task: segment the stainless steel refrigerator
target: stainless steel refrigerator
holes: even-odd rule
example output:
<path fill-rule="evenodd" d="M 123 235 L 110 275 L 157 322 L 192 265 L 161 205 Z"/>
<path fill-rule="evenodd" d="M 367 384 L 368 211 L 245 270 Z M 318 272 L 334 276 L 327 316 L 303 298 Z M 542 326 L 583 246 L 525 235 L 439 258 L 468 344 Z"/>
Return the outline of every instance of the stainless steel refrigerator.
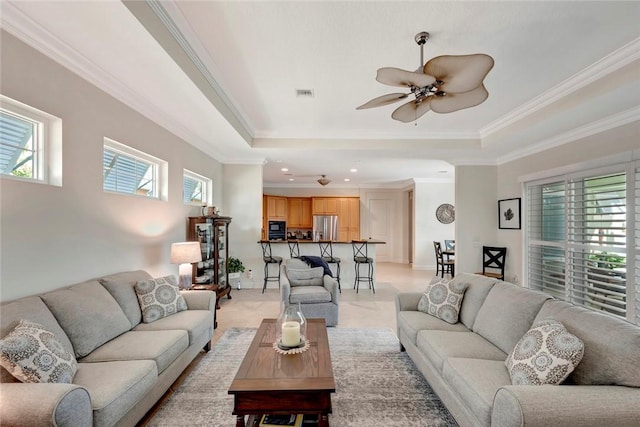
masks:
<path fill-rule="evenodd" d="M 336 241 L 338 238 L 338 215 L 313 215 L 313 238 L 315 241 L 322 240 L 329 240 Z"/>

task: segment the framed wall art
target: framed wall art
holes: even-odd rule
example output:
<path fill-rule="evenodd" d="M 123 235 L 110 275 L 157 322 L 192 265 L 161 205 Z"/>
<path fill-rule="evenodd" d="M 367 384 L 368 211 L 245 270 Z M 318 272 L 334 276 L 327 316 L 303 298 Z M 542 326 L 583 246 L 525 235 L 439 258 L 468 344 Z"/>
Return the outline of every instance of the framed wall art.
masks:
<path fill-rule="evenodd" d="M 499 229 L 521 229 L 521 198 L 513 198 L 509 199 L 498 200 L 498 223 Z"/>

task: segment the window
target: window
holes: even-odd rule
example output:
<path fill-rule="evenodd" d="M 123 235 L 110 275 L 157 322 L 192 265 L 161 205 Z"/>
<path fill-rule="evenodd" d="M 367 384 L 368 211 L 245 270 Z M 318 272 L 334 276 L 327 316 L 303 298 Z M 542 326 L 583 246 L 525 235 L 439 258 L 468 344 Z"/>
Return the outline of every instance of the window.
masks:
<path fill-rule="evenodd" d="M 162 178 L 166 175 L 166 162 L 112 140 L 105 138 L 103 156 L 103 187 L 105 191 L 137 195 L 152 198 L 164 198 L 165 192 Z"/>
<path fill-rule="evenodd" d="M 527 230 L 528 286 L 550 294 L 557 298 L 623 318 L 640 325 L 640 280 L 640 212 L 634 212 L 640 204 L 640 162 L 630 162 L 619 165 L 526 184 Z"/>
<path fill-rule="evenodd" d="M 186 204 L 191 204 L 200 206 L 205 205 L 209 205 L 212 200 L 212 180 L 185 169 L 183 171 L 183 202 Z"/>
<path fill-rule="evenodd" d="M 4 96 L 0 96 L 0 176 L 8 176 L 18 179 L 61 185 L 61 123 L 60 119 Z"/>

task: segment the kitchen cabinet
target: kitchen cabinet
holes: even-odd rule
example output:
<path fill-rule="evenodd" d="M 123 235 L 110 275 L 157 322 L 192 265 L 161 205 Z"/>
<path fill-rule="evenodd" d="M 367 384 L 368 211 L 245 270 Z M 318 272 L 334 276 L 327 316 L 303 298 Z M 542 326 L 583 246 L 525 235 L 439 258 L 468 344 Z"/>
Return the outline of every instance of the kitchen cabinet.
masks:
<path fill-rule="evenodd" d="M 359 198 L 338 198 L 338 240 L 343 241 L 357 240 L 360 239 L 360 203 Z"/>
<path fill-rule="evenodd" d="M 228 233 L 231 217 L 211 216 L 200 216 L 196 217 L 189 217 L 187 236 L 188 241 L 199 241 L 203 261 L 193 264 L 193 271 L 192 275 L 194 284 L 199 285 L 212 285 L 212 290 L 216 290 L 217 300 L 226 295 L 231 299 L 230 292 L 231 288 L 229 284 L 227 266 L 229 254 L 229 238 Z"/>
<path fill-rule="evenodd" d="M 312 215 L 338 215 L 338 198 L 330 198 L 312 197 Z"/>
<path fill-rule="evenodd" d="M 290 228 L 312 228 L 311 198 L 302 198 L 292 197 L 288 199 L 288 204 L 287 227 Z"/>
<path fill-rule="evenodd" d="M 274 196 L 266 196 L 267 221 L 272 220 L 278 220 L 287 221 L 287 209 L 288 205 L 286 197 Z"/>

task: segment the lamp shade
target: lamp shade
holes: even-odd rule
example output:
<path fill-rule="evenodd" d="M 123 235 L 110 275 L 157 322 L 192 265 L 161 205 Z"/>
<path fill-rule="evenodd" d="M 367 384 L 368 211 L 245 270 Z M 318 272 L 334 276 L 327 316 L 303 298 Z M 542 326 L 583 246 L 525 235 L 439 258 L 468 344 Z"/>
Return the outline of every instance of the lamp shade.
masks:
<path fill-rule="evenodd" d="M 202 259 L 199 242 L 181 242 L 179 243 L 172 243 L 171 247 L 170 262 L 174 264 L 193 263 L 202 261 Z"/>

